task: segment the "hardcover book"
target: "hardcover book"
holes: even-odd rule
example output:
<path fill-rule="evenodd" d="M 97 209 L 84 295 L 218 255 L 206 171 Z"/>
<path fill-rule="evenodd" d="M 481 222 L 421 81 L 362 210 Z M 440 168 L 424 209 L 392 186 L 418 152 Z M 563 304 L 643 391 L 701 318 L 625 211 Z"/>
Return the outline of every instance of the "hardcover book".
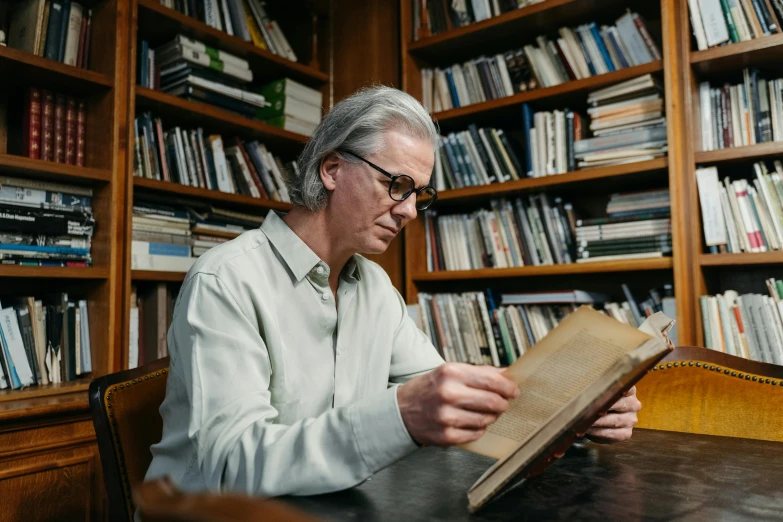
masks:
<path fill-rule="evenodd" d="M 553 455 L 564 450 L 577 438 L 577 434 L 583 433 L 671 349 L 665 335 L 675 322 L 660 312 L 650 316 L 638 330 L 588 307 L 583 306 L 564 320 L 543 339 L 519 358 L 505 371 L 505 375 L 519 384 L 521 395 L 511 401 L 509 409 L 476 441 L 463 445 L 463 449 L 498 459 L 476 482 L 467 493 L 470 511 L 475 512 L 491 500 L 505 493 L 553 460 Z"/>

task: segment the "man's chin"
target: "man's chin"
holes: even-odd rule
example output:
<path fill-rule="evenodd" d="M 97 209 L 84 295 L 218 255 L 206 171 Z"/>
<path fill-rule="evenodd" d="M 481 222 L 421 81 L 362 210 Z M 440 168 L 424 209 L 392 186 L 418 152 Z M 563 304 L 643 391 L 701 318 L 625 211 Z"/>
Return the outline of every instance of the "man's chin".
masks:
<path fill-rule="evenodd" d="M 387 250 L 392 239 L 378 238 L 376 240 L 369 243 L 363 248 L 361 254 L 364 255 L 376 255 L 383 254 Z"/>

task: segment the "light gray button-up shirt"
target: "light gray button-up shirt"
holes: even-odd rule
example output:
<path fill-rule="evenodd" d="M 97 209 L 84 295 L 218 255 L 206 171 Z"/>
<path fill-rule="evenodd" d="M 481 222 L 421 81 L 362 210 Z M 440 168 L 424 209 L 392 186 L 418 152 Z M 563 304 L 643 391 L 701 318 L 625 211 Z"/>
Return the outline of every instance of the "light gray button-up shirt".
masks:
<path fill-rule="evenodd" d="M 337 307 L 328 283 L 329 267 L 272 211 L 260 227 L 203 254 L 189 272 L 178 297 L 168 337 L 171 364 L 165 399 L 160 409 L 163 422 L 163 439 L 151 448 L 153 458 L 146 479 L 169 475 L 184 491 L 236 491 L 266 496 L 317 494 L 351 487 L 417 448 L 400 417 L 395 384 L 435 368 L 443 362 L 433 345 L 408 316 L 404 302 L 381 267 L 358 255 L 349 261 L 339 279 Z"/>

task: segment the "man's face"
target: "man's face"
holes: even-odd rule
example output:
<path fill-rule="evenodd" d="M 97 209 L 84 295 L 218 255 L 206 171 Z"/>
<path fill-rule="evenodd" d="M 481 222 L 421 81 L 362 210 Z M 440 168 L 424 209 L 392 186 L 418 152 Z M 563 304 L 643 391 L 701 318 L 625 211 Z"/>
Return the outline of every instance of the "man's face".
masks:
<path fill-rule="evenodd" d="M 364 254 L 382 254 L 391 242 L 409 221 L 417 217 L 415 193 L 400 203 L 389 196 L 390 179 L 363 162 L 351 163 L 339 159 L 326 180 L 327 188 L 332 190 L 328 207 L 331 220 L 342 241 L 353 251 Z M 384 145 L 381 151 L 365 158 L 392 175 L 405 174 L 413 178 L 416 188 L 428 185 L 434 164 L 434 152 L 430 142 L 411 137 L 398 131 L 390 131 L 385 134 Z"/>

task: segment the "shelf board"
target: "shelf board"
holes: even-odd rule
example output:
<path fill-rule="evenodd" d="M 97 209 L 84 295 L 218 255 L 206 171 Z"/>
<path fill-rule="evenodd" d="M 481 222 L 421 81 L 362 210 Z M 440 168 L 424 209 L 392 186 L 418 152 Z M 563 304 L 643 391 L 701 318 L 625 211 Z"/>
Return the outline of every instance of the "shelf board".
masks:
<path fill-rule="evenodd" d="M 7 389 L 0 391 L 0 403 L 10 401 L 25 399 L 29 399 L 59 395 L 77 392 L 87 392 L 92 378 L 90 377 L 85 377 L 75 381 L 57 384 L 51 384 L 39 386 L 34 386 L 18 390 Z"/>
<path fill-rule="evenodd" d="M 136 281 L 171 282 L 183 282 L 187 272 L 158 271 L 147 270 L 131 270 L 131 280 Z"/>
<path fill-rule="evenodd" d="M 751 40 L 727 45 L 690 53 L 690 62 L 694 70 L 701 75 L 705 75 L 741 72 L 744 67 L 762 66 L 772 63 L 780 63 L 783 58 L 783 34 L 777 34 Z"/>
<path fill-rule="evenodd" d="M 469 280 L 474 279 L 491 279 L 525 277 L 557 275 L 568 275 L 656 270 L 664 270 L 673 268 L 673 261 L 671 257 L 642 259 L 627 260 L 538 266 L 532 266 L 497 269 L 487 269 L 456 271 L 425 272 L 413 274 L 413 280 L 417 282 Z"/>
<path fill-rule="evenodd" d="M 621 14 L 621 9 L 628 5 L 616 0 L 547 0 L 547 1 L 516 9 L 488 19 L 410 42 L 407 47 L 410 53 L 427 60 L 444 64 L 448 62 L 457 61 L 484 53 L 496 53 L 509 47 L 508 41 L 519 41 L 519 36 L 528 32 L 532 35 L 540 34 L 543 28 L 553 28 L 582 23 L 587 19 L 593 20 L 596 13 L 608 13 L 612 20 Z"/>
<path fill-rule="evenodd" d="M 150 192 L 170 194 L 186 198 L 197 198 L 204 201 L 219 203 L 227 203 L 249 207 L 287 211 L 293 208 L 291 204 L 272 200 L 256 198 L 244 195 L 234 194 L 182 185 L 177 183 L 134 177 L 133 180 L 134 188 Z"/>
<path fill-rule="evenodd" d="M 0 278 L 4 277 L 21 278 L 42 278 L 65 279 L 91 279 L 96 280 L 107 279 L 109 276 L 109 270 L 105 268 L 85 267 L 87 268 L 75 267 L 51 267 L 8 265 L 4 265 L 0 264 Z"/>
<path fill-rule="evenodd" d="M 783 155 L 783 142 L 768 142 L 766 143 L 741 147 L 728 148 L 710 151 L 698 151 L 694 153 L 696 163 L 701 164 L 708 164 L 734 162 L 746 162 L 761 159 L 767 157 Z"/>
<path fill-rule="evenodd" d="M 483 198 L 498 197 L 524 191 L 568 184 L 572 184 L 606 178 L 612 178 L 649 172 L 665 170 L 668 165 L 667 157 L 643 162 L 582 170 L 564 174 L 522 179 L 521 180 L 443 191 L 439 192 L 437 203 L 463 201 Z"/>
<path fill-rule="evenodd" d="M 261 139 L 267 144 L 272 144 L 298 151 L 309 137 L 281 129 L 258 120 L 249 119 L 238 114 L 204 103 L 188 100 L 144 87 L 136 86 L 136 99 L 137 113 L 143 110 L 152 110 L 156 116 L 162 116 L 167 123 L 174 123 L 182 125 L 207 126 L 210 133 L 215 132 L 234 134 L 246 137 L 253 137 Z M 171 117 L 174 121 L 167 121 L 166 117 Z"/>
<path fill-rule="evenodd" d="M 83 184 L 87 182 L 110 182 L 112 174 L 110 169 L 100 169 L 76 166 L 37 159 L 33 159 L 22 156 L 7 154 L 0 154 L 0 174 L 4 174 L 45 179 L 56 181 L 77 182 Z"/>
<path fill-rule="evenodd" d="M 314 87 L 318 87 L 329 82 L 329 75 L 306 65 L 286 59 L 271 52 L 257 47 L 251 43 L 211 27 L 193 18 L 166 7 L 156 0 L 137 0 L 138 8 L 138 26 L 140 35 L 149 40 L 153 46 L 168 42 L 178 33 L 185 35 L 248 60 L 255 76 L 263 75 L 263 80 L 271 81 L 281 77 L 287 77 Z"/>
<path fill-rule="evenodd" d="M 0 46 L 0 77 L 7 79 L 12 78 L 23 78 L 26 85 L 56 85 L 58 90 L 67 91 L 72 94 L 89 94 L 105 90 L 113 85 L 113 80 L 110 76 L 89 70 L 67 65 L 20 50 L 6 46 Z"/>
<path fill-rule="evenodd" d="M 662 71 L 662 61 L 658 60 L 645 64 L 566 83 L 550 87 L 536 89 L 497 99 L 439 112 L 432 115 L 440 124 L 461 122 L 474 119 L 478 115 L 487 115 L 500 112 L 508 113 L 507 108 L 515 105 L 540 100 L 555 100 L 567 95 L 575 96 L 642 75 Z M 513 116 L 517 119 L 521 119 L 521 114 Z"/>
<path fill-rule="evenodd" d="M 754 265 L 777 264 L 783 264 L 783 252 L 779 251 L 773 251 L 769 252 L 749 253 L 725 254 L 702 254 L 700 257 L 700 265 L 704 267 L 717 266 L 733 266 Z"/>

